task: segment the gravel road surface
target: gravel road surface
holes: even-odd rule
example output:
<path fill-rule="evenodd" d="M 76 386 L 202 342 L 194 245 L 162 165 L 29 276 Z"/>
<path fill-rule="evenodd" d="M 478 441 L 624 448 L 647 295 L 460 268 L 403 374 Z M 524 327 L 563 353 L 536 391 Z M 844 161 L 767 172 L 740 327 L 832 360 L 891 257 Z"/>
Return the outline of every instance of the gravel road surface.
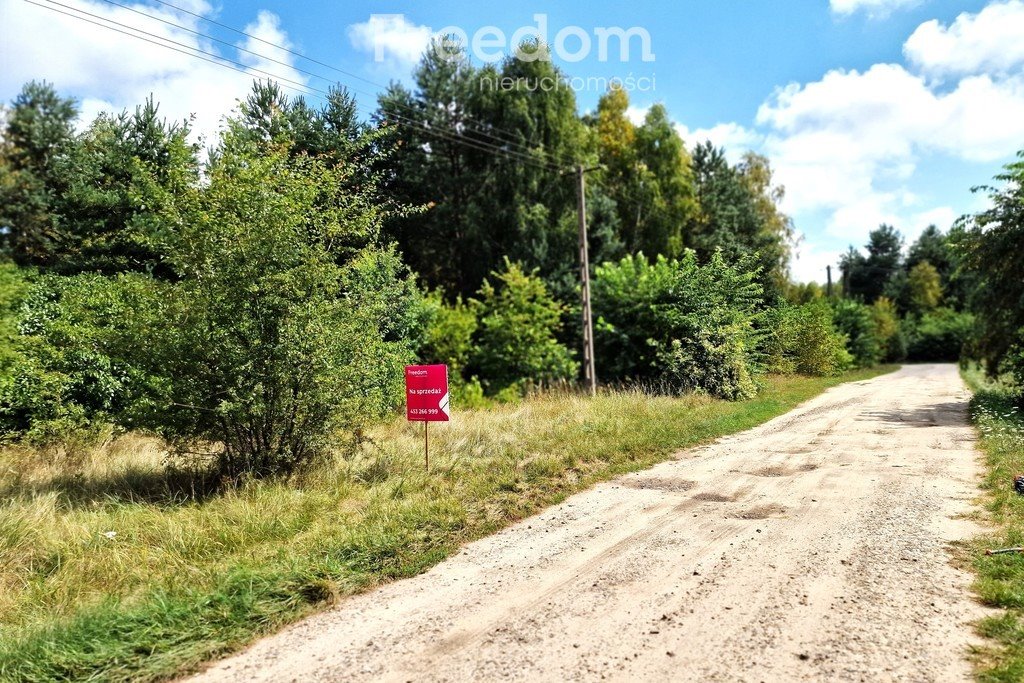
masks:
<path fill-rule="evenodd" d="M 481 680 L 874 681 L 963 681 L 971 676 L 965 655 L 974 640 L 969 623 L 984 614 L 969 593 L 971 577 L 950 564 L 949 542 L 976 534 L 979 527 L 963 518 L 973 511 L 981 465 L 967 420 L 968 393 L 953 365 L 917 365 L 872 380 L 839 386 L 762 426 L 677 455 L 654 468 L 601 484 L 502 532 L 472 544 L 427 573 L 349 599 L 209 668 L 197 681 L 477 681 Z"/>

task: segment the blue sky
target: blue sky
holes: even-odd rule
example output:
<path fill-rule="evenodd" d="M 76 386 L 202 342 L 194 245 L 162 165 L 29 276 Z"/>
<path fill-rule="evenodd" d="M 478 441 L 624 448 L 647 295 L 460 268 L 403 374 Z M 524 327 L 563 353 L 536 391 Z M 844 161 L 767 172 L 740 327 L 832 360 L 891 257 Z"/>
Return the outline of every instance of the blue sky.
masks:
<path fill-rule="evenodd" d="M 946 229 L 956 216 L 983 207 L 984 198 L 970 194 L 970 186 L 986 182 L 1024 145 L 1024 1 L 952 2 L 941 0 L 827 0 L 788 2 L 741 0 L 624 3 L 599 0 L 539 4 L 495 2 L 234 2 L 216 5 L 200 0 L 171 0 L 175 4 L 378 83 L 407 78 L 413 61 L 432 30 L 455 25 L 471 36 L 490 25 L 509 35 L 544 14 L 551 42 L 563 28 L 594 36 L 602 26 L 647 31 L 653 60 L 644 62 L 637 40 L 625 61 L 615 52 L 602 62 L 594 45 L 580 62 L 558 64 L 570 75 L 585 77 L 654 77 L 655 89 L 631 93 L 636 118 L 654 102 L 665 103 L 689 145 L 706 138 L 725 146 L 734 159 L 748 148 L 768 155 L 787 194 L 784 205 L 803 237 L 792 271 L 799 280 L 818 279 L 849 243 L 859 245 L 880 221 L 892 222 L 911 239 L 931 221 Z M 197 133 L 213 136 L 220 119 L 246 91 L 249 77 L 17 0 L 0 0 L 0 100 L 9 101 L 26 79 L 44 77 L 81 101 L 86 118 L 103 109 L 130 107 L 152 92 L 170 117 L 194 115 Z M 154 2 L 122 3 L 291 65 L 282 66 L 144 18 L 102 0 L 58 0 L 63 4 L 138 27 L 320 89 L 325 83 L 300 72 L 296 67 L 335 78 L 362 91 L 361 102 L 372 106 L 374 86 L 328 70 Z M 593 108 L 601 91 L 591 86 L 578 92 L 581 111 Z M 564 42 L 568 52 L 580 46 L 578 37 Z"/>

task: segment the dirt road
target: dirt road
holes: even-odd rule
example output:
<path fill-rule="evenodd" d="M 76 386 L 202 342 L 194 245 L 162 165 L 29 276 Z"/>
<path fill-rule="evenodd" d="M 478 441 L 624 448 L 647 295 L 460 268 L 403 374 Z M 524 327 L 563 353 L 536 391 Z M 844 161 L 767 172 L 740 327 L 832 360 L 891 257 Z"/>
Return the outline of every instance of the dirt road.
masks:
<path fill-rule="evenodd" d="M 386 680 L 513 680 L 848 681 L 960 681 L 970 677 L 964 656 L 972 638 L 968 623 L 982 614 L 969 595 L 970 576 L 950 566 L 947 542 L 973 534 L 978 528 L 956 517 L 971 511 L 980 469 L 966 415 L 968 395 L 953 365 L 911 366 L 871 381 L 843 385 L 758 428 L 679 454 L 678 459 L 594 488 L 494 536 L 472 544 L 426 574 L 345 601 L 338 608 L 305 621 L 208 670 L 199 680 Z"/>

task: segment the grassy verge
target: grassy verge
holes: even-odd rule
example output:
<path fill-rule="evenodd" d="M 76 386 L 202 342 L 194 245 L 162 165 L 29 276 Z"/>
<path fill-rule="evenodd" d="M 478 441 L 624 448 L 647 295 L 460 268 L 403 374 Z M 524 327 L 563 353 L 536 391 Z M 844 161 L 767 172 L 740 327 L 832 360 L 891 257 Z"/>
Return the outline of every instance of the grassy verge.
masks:
<path fill-rule="evenodd" d="M 602 479 L 652 465 L 681 448 L 756 425 L 841 382 L 872 377 L 891 367 L 834 378 L 773 377 L 758 398 L 734 404 L 702 397 L 654 398 L 635 393 L 608 394 L 592 399 L 569 396 L 540 397 L 520 404 L 458 414 L 454 422 L 431 429 L 432 472 L 423 473 L 421 429 L 400 421 L 380 427 L 357 455 L 331 463 L 288 482 L 257 482 L 227 493 L 205 497 L 163 468 L 160 443 L 130 434 L 87 452 L 43 453 L 9 448 L 0 455 L 0 678 L 19 680 L 161 680 L 189 671 L 337 598 L 388 580 L 413 575 L 442 560 L 461 544 L 497 530 Z"/>
<path fill-rule="evenodd" d="M 984 604 L 1005 609 L 1001 615 L 984 619 L 978 626 L 981 634 L 991 639 L 992 644 L 976 652 L 977 675 L 981 681 L 1015 682 L 1024 680 L 1024 555 L 985 556 L 985 549 L 1024 546 L 1024 497 L 1016 494 L 1012 485 L 1014 476 L 1024 473 L 1024 416 L 1018 407 L 1014 393 L 1002 385 L 987 381 L 979 370 L 964 371 L 964 378 L 975 393 L 971 405 L 972 419 L 979 432 L 981 447 L 986 456 L 987 472 L 983 486 L 987 491 L 987 506 L 998 531 L 976 540 L 970 548 L 977 577 L 974 588 Z"/>

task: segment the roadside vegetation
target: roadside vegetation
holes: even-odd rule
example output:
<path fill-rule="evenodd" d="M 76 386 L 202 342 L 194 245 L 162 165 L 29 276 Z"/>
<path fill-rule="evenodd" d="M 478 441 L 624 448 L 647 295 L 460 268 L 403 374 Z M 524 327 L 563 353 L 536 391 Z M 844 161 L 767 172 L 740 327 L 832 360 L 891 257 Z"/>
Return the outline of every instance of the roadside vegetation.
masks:
<path fill-rule="evenodd" d="M 992 381 L 976 368 L 971 368 L 963 374 L 974 394 L 971 404 L 971 415 L 980 435 L 980 445 L 985 455 L 987 471 L 983 486 L 986 493 L 986 504 L 996 528 L 994 533 L 980 538 L 972 545 L 974 568 L 978 575 L 974 588 L 983 604 L 1004 610 L 998 615 L 984 619 L 978 626 L 979 632 L 993 642 L 975 654 L 981 681 L 1008 682 L 1024 680 L 1024 554 L 985 555 L 985 550 L 1024 547 L 1024 498 L 1013 489 L 1014 478 L 1024 473 L 1024 418 L 1019 391 L 1005 382 Z"/>
<path fill-rule="evenodd" d="M 339 87 L 316 106 L 258 82 L 202 154 L 184 122 L 166 122 L 152 100 L 130 111 L 78 122 L 78 105 L 47 83 L 28 83 L 0 118 L 0 674 L 21 680 L 169 678 L 347 593 L 428 568 L 455 548 L 603 478 L 649 465 L 685 446 L 755 425 L 848 378 L 873 376 L 882 362 L 956 360 L 965 351 L 985 361 L 990 372 L 1022 368 L 1019 267 L 998 256 L 1021 240 L 999 232 L 1020 202 L 1013 198 L 947 232 L 931 227 L 907 248 L 895 227 L 881 226 L 843 259 L 838 283 L 791 283 L 787 268 L 794 232 L 767 158 L 748 152 L 735 164 L 709 142 L 687 148 L 664 107 L 655 104 L 639 126 L 630 120 L 628 93 L 614 87 L 581 116 L 572 89 L 534 90 L 527 83 L 563 76 L 551 62 L 514 60 L 484 67 L 442 60 L 428 50 L 409 88 L 396 84 L 381 95 L 371 120 L 360 120 L 355 100 Z M 454 422 L 434 431 L 435 470 L 422 472 L 418 430 L 396 419 L 403 403 L 402 365 L 445 362 L 450 368 Z M 586 185 L 599 396 L 581 396 L 575 188 L 564 171 L 577 163 L 598 168 Z M 469 142 L 482 130 L 510 131 L 518 156 Z M 524 87 L 485 92 L 480 83 L 507 79 Z"/>
<path fill-rule="evenodd" d="M 1015 478 L 1024 474 L 1024 276 L 1024 151 L 1017 162 L 1010 164 L 996 179 L 999 185 L 981 188 L 989 194 L 991 208 L 963 221 L 958 247 L 963 256 L 961 272 L 974 281 L 969 300 L 976 315 L 977 325 L 971 336 L 970 356 L 981 361 L 965 365 L 964 377 L 974 392 L 970 410 L 986 458 L 987 474 L 983 485 L 995 532 L 976 540 L 974 567 L 978 575 L 975 588 L 983 603 L 1004 611 L 979 623 L 979 632 L 991 640 L 991 645 L 979 650 L 976 658 L 980 680 L 1006 682 L 1024 680 L 1024 554 L 1015 553 L 986 556 L 984 550 L 1024 547 L 1024 496 L 1015 490 Z"/>
<path fill-rule="evenodd" d="M 690 394 L 679 398 L 634 392 L 603 393 L 594 398 L 554 393 L 484 410 L 460 412 L 452 423 L 434 426 L 431 438 L 431 472 L 424 472 L 421 426 L 394 419 L 372 429 L 356 452 L 318 465 L 286 479 L 256 480 L 215 495 L 200 473 L 167 468 L 165 447 L 159 440 L 131 435 L 109 438 L 89 448 L 51 451 L 12 447 L 0 452 L 0 673 L 3 680 L 157 680 L 173 678 L 342 596 L 394 578 L 414 575 L 444 558 L 466 541 L 486 535 L 603 479 L 652 465 L 684 447 L 752 427 L 843 381 L 871 378 L 888 367 L 829 378 L 769 377 L 757 398 L 735 402 Z"/>

